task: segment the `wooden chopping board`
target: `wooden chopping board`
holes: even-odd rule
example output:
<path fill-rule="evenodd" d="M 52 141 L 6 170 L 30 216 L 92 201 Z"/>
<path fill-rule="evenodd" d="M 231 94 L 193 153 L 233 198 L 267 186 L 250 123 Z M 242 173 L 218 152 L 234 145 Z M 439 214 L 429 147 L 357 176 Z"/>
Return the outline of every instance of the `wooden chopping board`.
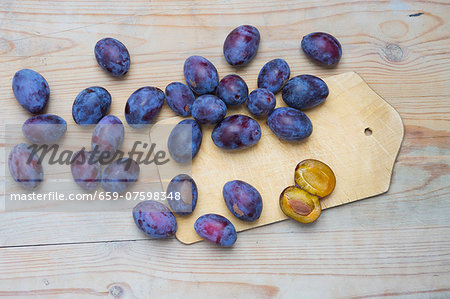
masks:
<path fill-rule="evenodd" d="M 336 187 L 333 193 L 321 201 L 322 210 L 373 196 L 386 192 L 389 188 L 392 171 L 403 137 L 403 124 L 397 111 L 372 90 L 357 73 L 349 72 L 323 79 L 328 85 L 330 93 L 326 101 L 321 105 L 305 112 L 313 122 L 313 134 L 303 142 L 290 142 L 282 141 L 274 135 L 264 121 L 259 121 L 262 129 L 262 137 L 257 145 L 245 150 L 234 152 L 222 150 L 215 146 L 211 138 L 212 126 L 203 126 L 203 141 L 199 152 L 192 163 L 192 176 L 197 183 L 199 194 L 196 208 L 190 216 L 177 216 L 178 226 L 177 239 L 183 243 L 190 244 L 201 240 L 194 230 L 194 223 L 198 217 L 206 213 L 216 213 L 227 217 L 235 226 L 238 232 L 287 219 L 279 207 L 279 196 L 284 188 L 294 184 L 294 169 L 301 160 L 312 158 L 323 161 L 332 168 L 336 176 Z M 233 216 L 226 206 L 222 196 L 222 187 L 228 181 L 236 179 L 246 181 L 258 189 L 263 199 L 263 210 L 261 216 L 257 221 L 249 223 L 240 220 Z M 183 118 L 175 117 L 156 123 L 152 130 L 157 131 L 159 125 L 178 123 Z M 239 113 L 249 115 L 245 106 L 229 111 L 227 115 Z M 277 99 L 277 106 L 285 106 L 279 93 Z M 171 179 L 163 179 L 164 190 Z"/>

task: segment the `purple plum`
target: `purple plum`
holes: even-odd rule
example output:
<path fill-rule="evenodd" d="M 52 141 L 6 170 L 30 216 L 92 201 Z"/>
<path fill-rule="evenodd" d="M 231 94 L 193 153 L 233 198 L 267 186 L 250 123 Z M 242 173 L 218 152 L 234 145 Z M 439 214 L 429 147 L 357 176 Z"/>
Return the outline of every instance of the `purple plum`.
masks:
<path fill-rule="evenodd" d="M 259 46 L 260 40 L 260 34 L 257 28 L 249 25 L 243 25 L 236 28 L 229 33 L 224 42 L 223 48 L 223 52 L 226 60 L 230 65 L 235 66 L 242 66 L 250 62 L 255 56 L 257 52 Z"/>
<path fill-rule="evenodd" d="M 125 45 L 116 39 L 112 38 L 103 38 L 96 43 L 94 51 L 95 53 L 95 57 L 100 67 L 106 71 L 113 76 L 121 76 L 125 75 L 128 71 L 130 66 L 130 55 Z"/>
<path fill-rule="evenodd" d="M 50 114 L 43 114 L 41 115 L 36 115 L 26 120 L 22 127 L 22 131 L 24 135 L 30 142 L 35 143 L 53 143 L 61 138 L 65 133 L 67 129 L 67 125 L 66 121 L 62 118 L 56 115 Z"/>
<path fill-rule="evenodd" d="M 193 178 L 186 174 L 179 174 L 172 179 L 169 184 L 167 188 L 166 195 L 169 205 L 173 212 L 179 215 L 183 215 L 183 216 L 192 214 L 196 206 L 198 194 L 197 186 Z"/>
<path fill-rule="evenodd" d="M 141 128 L 145 127 L 151 123 L 159 113 L 164 103 L 165 96 L 163 91 L 155 87 L 150 87 L 149 86 L 140 88 L 131 94 L 131 96 L 129 97 L 125 107 L 125 114 L 126 120 L 129 125 L 134 128 Z"/>
<path fill-rule="evenodd" d="M 172 110 L 177 114 L 181 116 L 189 116 L 191 113 L 191 109 L 192 105 L 195 100 L 195 96 L 191 90 L 188 86 L 180 82 L 172 82 L 166 87 L 165 92 L 167 103 Z"/>
<path fill-rule="evenodd" d="M 172 236 L 176 233 L 177 229 L 177 222 L 174 216 L 170 210 L 163 204 L 159 202 L 155 201 L 142 201 L 135 206 L 132 213 L 135 223 L 140 230 L 150 237 L 159 239 L 166 238 Z"/>
<path fill-rule="evenodd" d="M 10 173 L 14 180 L 20 184 L 23 188 L 30 189 L 34 189 L 42 182 L 43 178 L 43 169 L 41 164 L 37 155 L 30 146 L 24 143 L 16 145 L 9 154 L 8 159 L 8 164 Z"/>
<path fill-rule="evenodd" d="M 192 106 L 192 115 L 196 121 L 200 124 L 210 125 L 215 124 L 221 121 L 225 117 L 227 110 L 225 103 L 217 97 L 213 95 L 205 95 L 198 97 L 195 101 Z"/>
<path fill-rule="evenodd" d="M 247 100 L 248 96 L 248 87 L 246 83 L 240 76 L 232 74 L 233 75 L 228 75 L 221 79 L 217 88 L 216 93 L 218 97 L 224 101 L 227 106 L 234 106 L 243 104 Z"/>
<path fill-rule="evenodd" d="M 310 75 L 301 75 L 292 78 L 287 82 L 282 91 L 282 97 L 284 102 L 290 107 L 302 110 L 312 108 L 324 102 L 329 94 L 329 90 L 327 84 L 321 79 L 317 77 Z"/>
<path fill-rule="evenodd" d="M 71 172 L 74 179 L 77 184 L 82 188 L 89 191 L 96 189 L 99 184 L 101 180 L 102 169 L 100 164 L 98 160 L 93 157 L 92 153 L 84 150 L 76 151 L 72 156 L 71 161 Z"/>
<path fill-rule="evenodd" d="M 224 185 L 222 193 L 226 204 L 231 213 L 235 216 L 241 220 L 251 222 L 256 220 L 260 217 L 262 210 L 263 204 L 261 196 L 257 189 L 251 185 L 243 181 L 239 180 L 234 180 L 228 182 Z"/>
<path fill-rule="evenodd" d="M 313 60 L 323 65 L 328 66 L 332 66 L 336 65 L 339 61 L 342 55 L 342 48 L 338 40 L 333 36 L 327 33 L 321 32 L 315 32 L 307 35 L 303 37 L 301 44 L 302 49 L 307 56 Z"/>
<path fill-rule="evenodd" d="M 235 243 L 237 239 L 237 235 L 236 230 L 233 224 L 226 218 L 220 215 L 216 214 L 206 214 L 199 217 L 194 224 L 194 228 L 198 235 L 204 239 L 223 247 L 230 247 Z"/>
<path fill-rule="evenodd" d="M 16 72 L 13 78 L 12 82 L 12 86 L 13 92 L 15 97 L 18 102 L 24 109 L 33 114 L 37 114 L 42 113 L 48 102 L 50 94 L 50 89 L 48 84 L 44 77 L 40 74 L 35 71 L 28 69 L 23 69 Z"/>
<path fill-rule="evenodd" d="M 244 149 L 254 145 L 261 139 L 261 129 L 257 121 L 248 116 L 236 114 L 226 117 L 223 121 L 216 125 L 212 133 L 212 138 L 215 145 L 222 149 L 233 150 Z"/>
<path fill-rule="evenodd" d="M 276 105 L 276 99 L 273 93 L 267 89 L 263 88 L 258 88 L 250 93 L 246 105 L 250 112 L 256 117 L 260 118 L 267 117 L 274 109 Z"/>
<path fill-rule="evenodd" d="M 293 108 L 287 107 L 281 107 L 274 110 L 269 116 L 267 120 L 267 123 L 270 129 L 281 139 L 292 141 L 298 141 L 306 138 L 310 136 L 312 132 L 313 128 L 310 120 L 305 113 L 299 110 Z"/>
<path fill-rule="evenodd" d="M 277 93 L 283 86 L 290 76 L 290 70 L 289 66 L 285 60 L 281 59 L 275 59 L 266 63 L 260 71 L 258 77 L 257 83 L 259 88 L 265 88 L 273 93 Z"/>
<path fill-rule="evenodd" d="M 111 105 L 111 96 L 109 92 L 102 87 L 94 86 L 85 89 L 78 94 L 73 104 L 72 109 L 72 114 L 74 121 L 78 124 L 82 126 L 88 126 L 93 124 L 97 124 L 108 112 Z"/>
<path fill-rule="evenodd" d="M 104 190 L 108 192 L 112 192 L 123 193 L 135 183 L 138 179 L 140 171 L 139 165 L 133 160 L 129 158 L 122 158 L 105 167 L 102 174 L 102 186 Z"/>
<path fill-rule="evenodd" d="M 191 56 L 187 58 L 184 64 L 184 74 L 185 80 L 190 89 L 197 94 L 200 95 L 211 93 L 213 93 L 217 86 L 219 82 L 217 69 L 215 67 L 210 61 L 205 58 L 201 56 Z"/>
<path fill-rule="evenodd" d="M 101 119 L 94 129 L 92 136 L 92 150 L 96 157 L 100 157 L 100 160 L 111 159 L 120 148 L 123 142 L 124 138 L 124 128 L 122 123 L 118 117 L 112 115 L 108 115 Z"/>
<path fill-rule="evenodd" d="M 189 119 L 185 119 L 178 123 L 172 130 L 169 136 L 168 141 L 168 147 L 169 153 L 174 160 L 179 163 L 185 163 L 191 161 L 197 154 L 201 145 L 202 141 L 202 131 L 200 126 L 195 120 Z"/>

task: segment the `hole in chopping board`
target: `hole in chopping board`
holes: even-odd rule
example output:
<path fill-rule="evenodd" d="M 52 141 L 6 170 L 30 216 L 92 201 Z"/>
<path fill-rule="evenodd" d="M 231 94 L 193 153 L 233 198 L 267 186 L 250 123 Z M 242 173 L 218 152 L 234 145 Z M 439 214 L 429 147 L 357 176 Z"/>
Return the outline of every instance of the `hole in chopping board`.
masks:
<path fill-rule="evenodd" d="M 366 136 L 371 136 L 372 134 L 372 130 L 368 127 L 366 128 L 365 128 L 364 132 Z"/>

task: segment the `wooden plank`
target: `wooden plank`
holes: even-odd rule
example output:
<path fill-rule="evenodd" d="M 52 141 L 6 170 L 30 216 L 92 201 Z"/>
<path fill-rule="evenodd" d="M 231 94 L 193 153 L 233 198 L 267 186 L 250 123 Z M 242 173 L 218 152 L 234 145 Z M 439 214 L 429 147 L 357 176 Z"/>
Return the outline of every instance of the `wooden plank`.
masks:
<path fill-rule="evenodd" d="M 324 162 L 332 168 L 336 176 L 337 186 L 331 195 L 320 201 L 323 209 L 337 206 L 386 192 L 389 187 L 393 166 L 403 138 L 403 127 L 400 117 L 396 111 L 380 97 L 355 73 L 349 72 L 325 79 L 331 92 L 324 104 L 306 112 L 313 124 L 313 133 L 305 142 L 285 142 L 276 137 L 270 130 L 263 120 L 259 122 L 262 128 L 262 136 L 258 145 L 243 151 L 223 151 L 216 147 L 210 138 L 212 127 L 203 126 L 204 137 L 200 151 L 192 163 L 192 173 L 199 190 L 199 200 L 196 208 L 190 216 L 176 217 L 179 225 L 176 236 L 181 242 L 189 244 L 201 240 L 193 229 L 196 219 L 207 212 L 223 215 L 232 221 L 238 231 L 278 222 L 287 218 L 279 207 L 279 195 L 284 188 L 293 184 L 293 175 L 295 167 L 300 161 L 310 158 L 317 159 Z M 228 181 L 237 179 L 245 181 L 258 188 L 263 200 L 263 210 L 261 216 L 257 221 L 251 223 L 237 220 L 226 206 L 221 193 L 223 185 Z M 158 122 L 150 131 L 151 138 L 159 140 L 158 145 L 166 152 L 168 134 L 165 129 L 170 124 L 177 124 L 183 118 L 177 117 Z M 174 172 L 178 166 L 176 162 L 159 166 L 161 173 L 168 172 L 163 170 L 169 168 Z M 233 109 L 231 113 L 248 114 L 247 108 Z M 162 178 L 165 187 L 174 175 Z M 369 137 L 365 132 L 368 127 L 372 133 Z M 287 106 L 279 102 L 277 106 Z"/>
<path fill-rule="evenodd" d="M 0 99 L 2 106 L 0 123 L 21 123 L 28 117 L 14 101 L 10 86 L 13 73 L 23 67 L 33 68 L 43 73 L 50 83 L 52 94 L 48 112 L 60 114 L 72 124 L 69 107 L 78 92 L 90 85 L 104 85 L 113 95 L 112 113 L 119 115 L 123 121 L 123 106 L 128 96 L 136 89 L 144 85 L 152 85 L 163 88 L 171 81 L 182 80 L 182 65 L 186 57 L 192 54 L 204 55 L 215 63 L 221 76 L 235 71 L 245 79 L 252 90 L 256 85 L 256 77 L 264 62 L 277 57 L 285 58 L 290 64 L 293 75 L 309 73 L 324 77 L 350 71 L 357 71 L 372 88 L 399 111 L 405 123 L 405 140 L 395 168 L 390 191 L 385 195 L 324 213 L 320 221 L 320 227 L 368 227 L 376 229 L 380 227 L 415 226 L 431 227 L 448 225 L 448 201 L 449 87 L 448 80 L 450 73 L 448 52 L 449 46 L 447 17 L 450 11 L 447 1 L 345 1 L 291 1 L 281 4 L 277 1 L 252 1 L 244 1 L 207 3 L 186 1 L 110 1 L 106 4 L 98 1 L 1 1 L 0 58 Z M 14 245 L 137 239 L 142 237 L 133 224 L 128 213 L 83 213 L 0 213 L 0 244 L 4 246 Z M 223 39 L 230 29 L 243 22 L 253 24 L 260 28 L 263 38 L 258 55 L 247 68 L 235 70 L 226 64 L 221 53 Z M 96 40 L 107 35 L 118 37 L 128 46 L 132 55 L 132 68 L 126 80 L 112 80 L 97 67 L 92 52 Z M 344 56 L 338 67 L 333 69 L 324 69 L 309 62 L 299 50 L 301 36 L 317 29 L 335 34 L 343 44 Z M 301 228 L 294 223 L 288 222 L 267 229 L 282 232 L 286 230 L 299 232 Z M 172 112 L 165 106 L 159 119 L 174 116 Z M 417 18 L 408 16 L 420 11 L 425 13 Z M 0 155 L 2 169 L 4 169 L 4 151 Z M 401 245 L 400 241 L 393 238 L 388 241 Z M 338 240 L 333 240 L 328 246 L 332 247 Z M 348 240 L 352 240 L 353 233 L 349 233 Z M 411 230 L 411 237 L 417 233 Z"/>
<path fill-rule="evenodd" d="M 450 174 L 448 168 L 450 157 L 446 154 L 449 137 L 411 137 L 405 139 L 393 173 L 391 189 L 386 194 L 333 209 L 324 211 L 319 222 L 307 226 L 291 221 L 289 226 L 274 225 L 276 231 L 281 233 L 286 230 L 301 234 L 317 226 L 320 230 L 337 231 L 354 228 L 381 229 L 393 227 L 437 227 L 450 225 L 450 204 L 448 203 Z M 18 213 L 3 213 L 0 229 L 1 246 L 15 246 L 37 244 L 72 243 L 117 240 L 134 240 L 147 238 L 135 227 L 130 213 L 114 212 L 88 213 L 36 213 L 20 212 Z M 239 234 L 238 242 L 246 238 L 244 234 Z M 420 131 L 416 131 L 419 136 L 425 134 Z M 269 229 L 265 227 L 258 230 Z"/>
<path fill-rule="evenodd" d="M 218 67 L 221 76 L 235 72 L 244 78 L 252 90 L 256 85 L 256 76 L 265 61 L 279 57 L 287 60 L 294 75 L 308 73 L 323 77 L 356 70 L 370 86 L 399 112 L 405 124 L 405 138 L 393 172 L 390 191 L 383 195 L 325 211 L 317 223 L 307 226 L 289 221 L 240 233 L 234 248 L 225 251 L 204 242 L 186 246 L 173 239 L 161 242 L 148 240 L 124 242 L 0 248 L 0 296 L 18 298 L 51 298 L 96 297 L 122 293 L 122 298 L 179 297 L 194 294 L 198 296 L 231 298 L 314 297 L 363 298 L 381 297 L 424 298 L 446 298 L 450 296 L 448 287 L 450 262 L 449 144 L 450 42 L 448 35 L 450 8 L 446 0 L 428 1 L 397 0 L 393 1 L 328 0 L 296 1 L 174 1 L 160 0 L 100 1 L 0 0 L 0 104 L 0 123 L 22 123 L 28 116 L 15 103 L 10 86 L 13 73 L 24 66 L 40 71 L 49 81 L 52 92 L 48 112 L 60 114 L 73 126 L 69 107 L 78 92 L 90 85 L 103 85 L 113 94 L 112 112 L 123 120 L 123 106 L 129 94 L 146 84 L 164 88 L 169 82 L 182 80 L 182 66 L 187 55 L 198 54 L 206 56 Z M 146 239 L 135 227 L 128 213 L 0 213 L 0 246 Z M 231 29 L 242 23 L 253 24 L 261 30 L 262 40 L 258 55 L 248 67 L 236 70 L 225 64 L 221 51 L 224 37 Z M 112 80 L 98 68 L 92 53 L 95 42 L 105 36 L 115 36 L 127 44 L 132 56 L 132 69 L 125 80 Z M 338 68 L 324 69 L 308 61 L 299 50 L 301 36 L 313 31 L 326 31 L 334 34 L 342 42 L 344 54 Z M 158 120 L 174 116 L 166 105 Z M 4 149 L 0 146 L 0 169 L 5 170 Z"/>
<path fill-rule="evenodd" d="M 12 248 L 0 248 L 0 297 L 17 298 L 71 298 L 75 297 L 92 298 L 114 294 L 121 298 L 176 298 L 180 297 L 223 298 L 334 298 L 372 298 L 376 297 L 429 298 L 445 298 L 450 296 L 450 271 L 449 240 L 450 226 L 428 227 L 419 226 L 375 228 L 357 226 L 328 230 L 319 225 L 301 227 L 290 221 L 241 233 L 238 241 L 232 249 L 224 250 L 205 242 L 185 246 L 174 239 L 165 241 L 147 240 L 132 242 L 121 242 Z M 326 217 L 339 217 L 341 212 L 352 208 L 342 207 L 328 210 Z"/>
<path fill-rule="evenodd" d="M 32 1 L 1 2 L 6 20 L 2 23 L 3 52 L 0 76 L 2 82 L 10 82 L 14 72 L 23 67 L 35 68 L 45 75 L 52 87 L 52 98 L 47 112 L 60 114 L 73 125 L 69 107 L 78 92 L 90 84 L 104 85 L 113 95 L 112 112 L 123 118 L 123 106 L 129 94 L 146 83 L 163 88 L 170 80 L 182 80 L 181 70 L 184 59 L 192 53 L 204 54 L 217 65 L 222 75 L 235 71 L 224 62 L 221 53 L 221 43 L 228 30 L 243 16 L 261 29 L 263 40 L 258 56 L 248 67 L 236 71 L 248 82 L 250 89 L 255 87 L 257 73 L 266 60 L 281 56 L 290 63 L 293 74 L 310 73 L 322 76 L 352 70 L 358 71 L 372 87 L 400 111 L 405 121 L 407 137 L 420 137 L 421 155 L 435 154 L 446 155 L 441 145 L 447 141 L 448 130 L 441 130 L 448 119 L 445 97 L 449 88 L 446 82 L 449 74 L 448 57 L 442 54 L 449 48 L 443 21 L 448 9 L 444 2 L 429 5 L 425 14 L 416 19 L 408 17 L 408 13 L 423 9 L 419 3 L 411 2 L 408 8 L 393 10 L 386 4 L 372 5 L 370 12 L 357 1 L 341 5 L 337 2 L 329 1 L 319 10 L 319 3 L 305 3 L 293 1 L 287 10 L 269 2 L 263 5 L 256 1 L 236 4 L 236 15 L 224 17 L 211 11 L 210 6 L 199 3 L 189 15 L 185 10 L 190 4 L 182 2 L 154 2 L 150 4 L 137 1 L 127 8 L 116 2 L 107 9 L 91 14 L 85 14 L 91 5 L 87 2 L 72 4 L 63 2 L 45 6 Z M 31 214 L 1 213 L 2 223 L 11 223 L 11 227 L 2 227 L 0 242 L 4 245 L 134 239 L 140 237 L 129 218 L 128 214 L 104 213 L 100 215 L 43 213 Z M 309 62 L 298 50 L 300 33 L 308 32 L 314 28 L 334 32 L 336 28 L 345 33 L 339 36 L 344 48 L 344 57 L 336 69 L 323 69 Z M 112 80 L 99 69 L 92 54 L 92 48 L 96 40 L 105 35 L 115 35 L 129 46 L 133 61 L 132 69 L 125 80 Z M 14 101 L 9 83 L 0 86 L 0 98 L 3 104 L 2 123 L 21 123 L 28 117 Z M 394 43 L 409 51 L 399 62 L 386 55 L 386 45 Z M 363 24 L 368 19 L 378 20 L 373 26 L 350 26 L 347 24 Z M 172 112 L 165 106 L 159 119 L 173 116 Z M 409 28 L 402 36 L 391 33 L 394 28 Z M 427 176 L 427 170 L 413 172 L 416 178 Z M 262 13 L 271 21 L 267 23 L 259 17 Z M 154 42 L 153 37 L 165 36 L 162 41 Z M 48 19 L 50 13 L 53 17 L 49 26 Z M 426 60 L 418 59 L 424 55 L 428 56 Z M 320 22 L 325 17 L 330 22 Z M 440 188 L 438 183 L 430 188 Z M 409 179 L 412 173 L 405 173 Z M 204 25 L 208 17 L 208 27 Z"/>

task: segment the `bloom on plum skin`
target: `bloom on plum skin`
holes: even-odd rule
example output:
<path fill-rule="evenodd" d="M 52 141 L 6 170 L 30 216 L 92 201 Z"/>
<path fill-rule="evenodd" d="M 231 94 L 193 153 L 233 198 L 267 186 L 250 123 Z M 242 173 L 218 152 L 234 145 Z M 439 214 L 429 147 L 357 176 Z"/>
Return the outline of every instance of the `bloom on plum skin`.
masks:
<path fill-rule="evenodd" d="M 290 70 L 289 66 L 285 60 L 281 59 L 275 59 L 266 63 L 260 71 L 258 77 L 257 83 L 259 88 L 265 88 L 273 93 L 277 93 L 283 86 L 290 76 Z"/>
<path fill-rule="evenodd" d="M 183 69 L 184 73 L 185 80 L 190 89 L 198 95 L 202 95 L 214 92 L 219 82 L 219 76 L 216 68 L 210 61 L 203 57 L 194 55 L 186 59 Z"/>
<path fill-rule="evenodd" d="M 192 160 L 197 154 L 200 148 L 202 141 L 203 134 L 200 126 L 195 120 L 189 119 L 185 119 L 178 123 L 172 130 L 169 136 L 167 145 L 170 156 L 178 163 L 186 163 Z"/>
<path fill-rule="evenodd" d="M 330 34 L 322 32 L 315 32 L 307 35 L 303 37 L 301 44 L 301 48 L 308 57 L 317 62 L 323 65 L 328 66 L 333 66 L 337 64 L 340 60 L 342 55 L 342 48 L 340 43 L 335 37 Z"/>
<path fill-rule="evenodd" d="M 223 48 L 223 52 L 226 60 L 230 65 L 235 66 L 242 66 L 248 64 L 255 56 L 257 52 L 259 46 L 260 40 L 260 34 L 257 28 L 250 25 L 243 25 L 236 28 L 229 33 L 224 42 Z"/>
<path fill-rule="evenodd" d="M 12 83 L 12 87 L 14 95 L 19 104 L 26 110 L 30 113 L 34 114 L 38 114 L 43 112 L 48 102 L 50 94 L 50 89 L 48 84 L 44 77 L 36 71 L 29 69 L 23 69 L 16 72 L 13 78 Z"/>
<path fill-rule="evenodd" d="M 257 220 L 260 216 L 262 211 L 263 205 L 262 199 L 260 193 L 251 185 L 243 181 L 239 180 L 234 180 L 226 183 L 223 188 L 222 193 L 226 204 L 231 213 L 239 219 L 245 221 L 251 222 Z"/>
<path fill-rule="evenodd" d="M 273 93 L 268 90 L 264 88 L 258 88 L 250 93 L 246 105 L 250 112 L 256 117 L 260 118 L 268 116 L 275 109 L 276 103 L 276 99 Z"/>
<path fill-rule="evenodd" d="M 184 84 L 180 82 L 173 82 L 166 86 L 165 93 L 167 103 L 172 110 L 177 114 L 181 116 L 190 116 L 191 112 L 192 105 L 195 100 L 195 96 L 189 87 Z"/>
<path fill-rule="evenodd" d="M 111 104 L 111 96 L 109 92 L 102 87 L 97 86 L 93 86 L 85 89 L 78 94 L 73 104 L 72 109 L 72 114 L 74 121 L 78 124 L 82 126 L 88 126 L 94 124 L 96 124 L 107 114 Z"/>
<path fill-rule="evenodd" d="M 283 88 L 282 93 L 282 98 L 285 103 L 290 107 L 302 110 L 312 108 L 324 102 L 329 94 L 329 90 L 327 84 L 321 79 L 315 76 L 311 75 L 300 75 L 290 79 Z"/>
<path fill-rule="evenodd" d="M 237 114 L 226 117 L 225 119 L 215 126 L 211 136 L 215 145 L 222 149 L 231 150 L 238 150 L 250 147 L 256 144 L 261 139 L 261 129 L 257 121 L 245 115 L 241 115 Z"/>
<path fill-rule="evenodd" d="M 222 216 L 217 214 L 206 214 L 199 217 L 194 224 L 194 228 L 198 235 L 204 239 L 223 247 L 230 247 L 236 242 L 237 238 L 237 234 L 236 230 L 234 226 L 229 220 Z"/>
<path fill-rule="evenodd" d="M 33 189 L 37 187 L 42 182 L 43 178 L 43 169 L 38 156 L 30 146 L 24 143 L 22 143 L 15 146 L 10 152 L 8 158 L 8 164 L 10 173 L 14 180 L 20 184 L 23 188 L 28 189 Z"/>
<path fill-rule="evenodd" d="M 139 203 L 134 207 L 132 212 L 135 223 L 138 228 L 144 233 L 149 236 L 153 238 L 160 239 L 166 238 L 172 236 L 176 233 L 177 229 L 177 222 L 174 216 L 166 206 L 160 202 L 150 200 L 148 201 L 143 201 Z"/>
<path fill-rule="evenodd" d="M 199 97 L 195 101 L 192 106 L 192 115 L 195 120 L 200 124 L 205 125 L 209 125 L 216 124 L 222 120 L 226 116 L 227 108 L 224 102 L 216 96 L 207 94 Z"/>
<path fill-rule="evenodd" d="M 217 96 L 224 101 L 227 106 L 234 106 L 242 104 L 247 100 L 248 96 L 248 87 L 246 83 L 240 76 L 232 74 L 226 76 L 220 81 L 216 91 Z"/>
<path fill-rule="evenodd" d="M 112 38 L 103 38 L 96 43 L 94 50 L 95 56 L 98 63 L 102 69 L 103 69 L 113 76 L 121 76 L 125 75 L 128 71 L 130 66 L 130 55 L 125 45 L 116 39 Z"/>
<path fill-rule="evenodd" d="M 274 134 L 281 139 L 289 141 L 299 141 L 304 139 L 310 136 L 312 132 L 313 128 L 312 124 L 310 120 L 305 113 L 299 110 L 293 108 L 287 107 L 281 107 L 274 110 L 269 116 L 267 120 L 267 124 Z"/>
<path fill-rule="evenodd" d="M 67 125 L 66 121 L 62 118 L 56 115 L 50 114 L 42 114 L 40 115 L 36 115 L 26 120 L 23 125 L 22 130 L 23 134 L 30 142 L 43 144 L 44 143 L 51 143 L 55 142 L 61 138 L 65 133 L 67 129 Z"/>
<path fill-rule="evenodd" d="M 143 128 L 149 125 L 157 116 L 160 112 L 164 103 L 165 95 L 163 91 L 158 88 L 149 86 L 145 86 L 134 91 L 129 97 L 125 106 L 125 117 L 127 122 L 130 127 L 138 129 Z"/>

